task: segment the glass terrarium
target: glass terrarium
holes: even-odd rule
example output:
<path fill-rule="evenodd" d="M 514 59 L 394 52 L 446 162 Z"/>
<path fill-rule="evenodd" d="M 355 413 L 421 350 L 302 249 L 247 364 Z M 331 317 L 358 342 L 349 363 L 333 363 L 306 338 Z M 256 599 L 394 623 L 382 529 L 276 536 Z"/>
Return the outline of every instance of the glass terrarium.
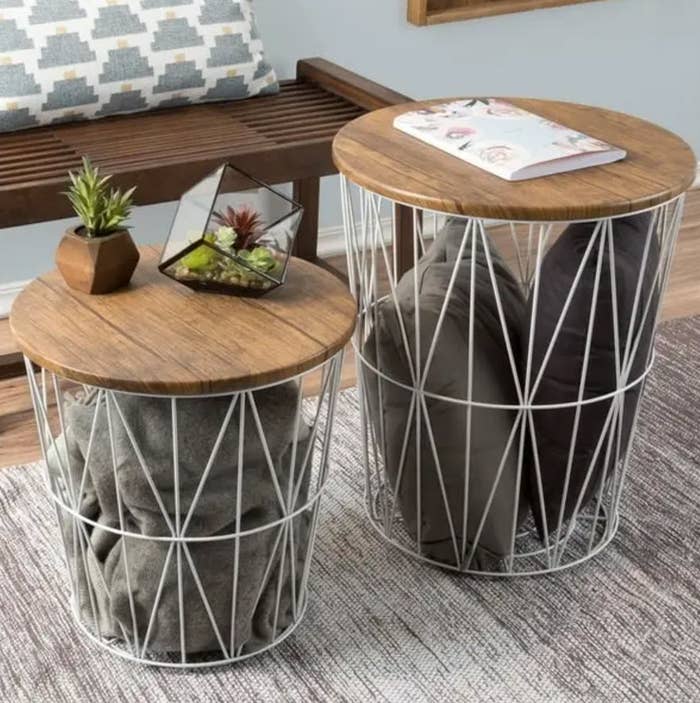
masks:
<path fill-rule="evenodd" d="M 260 296 L 282 285 L 286 278 L 288 264 L 303 212 L 302 206 L 253 177 L 226 163 L 182 195 L 161 259 L 159 271 L 192 289 L 242 296 Z"/>

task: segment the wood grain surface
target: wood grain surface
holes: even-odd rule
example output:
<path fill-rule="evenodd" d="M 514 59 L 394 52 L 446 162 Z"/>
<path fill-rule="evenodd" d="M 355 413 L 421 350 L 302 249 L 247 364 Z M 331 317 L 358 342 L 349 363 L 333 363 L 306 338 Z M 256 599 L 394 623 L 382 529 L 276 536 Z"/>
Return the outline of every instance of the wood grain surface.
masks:
<path fill-rule="evenodd" d="M 208 104 L 111 117 L 103 120 L 56 125 L 0 135 L 0 210 L 5 227 L 73 216 L 69 203 L 62 193 L 68 183 L 68 169 L 79 169 L 83 153 L 89 155 L 95 164 L 114 175 L 114 183 L 126 189 L 137 185 L 136 200 L 138 205 L 174 200 L 225 161 L 230 161 L 270 183 L 293 182 L 295 199 L 304 206 L 304 214 L 296 242 L 295 256 L 328 267 L 317 255 L 320 178 L 337 172 L 331 158 L 332 139 L 340 128 L 367 110 L 410 101 L 408 97 L 319 57 L 299 60 L 296 79 L 281 82 L 280 94 L 248 100 Z M 5 320 L 0 319 L 0 377 L 24 373 Z M 406 240 L 413 235 L 409 225 Z"/>
<path fill-rule="evenodd" d="M 408 19 L 415 25 L 428 25 L 524 11 L 591 2 L 593 0 L 408 0 Z"/>
<path fill-rule="evenodd" d="M 226 160 L 268 183 L 275 184 L 325 176 L 336 172 L 331 156 L 331 141 L 341 127 L 368 110 L 410 100 L 406 97 L 325 60 L 313 57 L 298 62 L 296 79 L 281 81 L 279 94 L 242 100 L 187 106 L 42 127 L 0 135 L 0 209 L 4 228 L 72 216 L 71 207 L 62 193 L 68 183 L 68 171 L 80 169 L 82 155 L 87 155 L 106 173 L 113 174 L 114 185 L 124 188 L 138 187 L 135 197 L 138 206 L 174 200 Z"/>
<path fill-rule="evenodd" d="M 365 111 L 362 107 L 307 80 L 284 81 L 278 94 L 239 101 L 196 105 L 44 127 L 0 135 L 0 203 L 5 227 L 71 216 L 70 204 L 61 193 L 68 182 L 68 170 L 78 170 L 83 155 L 87 155 L 106 173 L 112 173 L 115 185 L 124 188 L 137 185 L 136 204 L 141 205 L 174 200 L 226 160 L 272 184 L 334 173 L 329 145 L 339 128 Z"/>
<path fill-rule="evenodd" d="M 333 275 L 305 261 L 292 258 L 286 285 L 256 300 L 194 292 L 157 272 L 158 250 L 152 246 L 141 249 L 141 261 L 128 288 L 103 296 L 92 296 L 68 289 L 57 270 L 36 279 L 17 298 L 11 311 L 10 326 L 20 349 L 34 362 L 70 380 L 111 389 L 147 394 L 192 395 L 228 392 L 278 382 L 313 368 L 344 347 L 354 329 L 356 306 L 345 285 Z"/>
<path fill-rule="evenodd" d="M 686 213 L 681 231 L 669 286 L 662 310 L 662 318 L 666 320 L 700 314 L 700 283 L 697 272 L 700 268 L 700 189 L 689 192 L 686 208 Z M 40 452 L 26 377 L 0 379 L 0 467 L 38 460 Z M 341 375 L 341 388 L 356 385 L 356 373 L 354 355 L 348 346 Z M 321 383 L 320 373 L 314 372 L 304 385 L 304 395 L 312 396 L 320 393 Z M 0 320 L 0 350 L 9 337 L 9 320 Z M 334 257 L 330 262 L 335 270 L 345 267 L 345 255 Z M 499 247 L 507 245 L 507 233 L 503 233 L 498 243 Z M 13 340 L 10 344 L 12 350 L 16 350 Z"/>
<path fill-rule="evenodd" d="M 395 129 L 392 125 L 396 115 L 456 99 L 449 98 L 389 107 L 360 117 L 341 129 L 334 141 L 333 152 L 337 169 L 355 183 L 400 203 L 446 213 L 497 219 L 531 221 L 562 221 L 583 220 L 624 214 L 648 208 L 667 201 L 687 190 L 693 182 L 696 171 L 696 159 L 690 147 L 678 136 L 660 127 L 635 117 L 603 109 L 564 102 L 518 98 L 503 98 L 527 110 L 623 148 L 629 153 L 626 159 L 612 164 L 520 182 L 509 182 L 466 163 Z"/>

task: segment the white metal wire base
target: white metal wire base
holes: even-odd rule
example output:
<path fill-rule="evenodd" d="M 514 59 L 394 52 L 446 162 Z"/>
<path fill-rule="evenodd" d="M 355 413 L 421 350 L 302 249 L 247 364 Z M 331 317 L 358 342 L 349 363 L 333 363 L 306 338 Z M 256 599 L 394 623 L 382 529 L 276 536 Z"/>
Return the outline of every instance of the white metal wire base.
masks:
<path fill-rule="evenodd" d="M 320 504 L 328 473 L 330 438 L 342 362 L 342 351 L 319 367 L 278 385 L 253 388 L 228 395 L 189 397 L 140 396 L 73 384 L 46 370 L 34 371 L 28 358 L 25 362 L 45 466 L 47 486 L 56 510 L 70 580 L 72 612 L 81 630 L 89 639 L 118 656 L 140 663 L 168 667 L 207 667 L 237 662 L 268 650 L 286 639 L 300 623 L 307 608 L 307 591 Z M 304 379 L 317 372 L 322 377 L 319 396 L 305 399 Z M 153 416 L 166 419 L 166 432 L 155 436 L 146 424 Z M 212 533 L 209 526 L 219 512 L 226 525 Z M 213 416 L 219 421 L 205 431 L 194 423 L 210 421 Z M 203 447 L 203 435 L 214 439 Z"/>
<path fill-rule="evenodd" d="M 552 281 L 541 278 L 547 255 L 570 223 L 493 222 L 467 217 L 459 219 L 459 236 L 451 243 L 456 253 L 439 308 L 426 318 L 422 279 L 417 267 L 401 276 L 398 269 L 396 203 L 340 178 L 350 286 L 359 304 L 358 322 L 353 340 L 358 370 L 367 513 L 372 525 L 386 541 L 410 555 L 440 567 L 474 575 L 509 576 L 551 573 L 580 564 L 601 552 L 614 537 L 620 521 L 620 504 L 645 380 L 653 365 L 653 341 L 683 211 L 683 196 L 648 211 L 625 216 L 628 222 L 645 223 L 637 241 L 636 268 L 623 260 L 621 218 L 607 218 L 587 224 L 591 231 L 574 264 L 575 271 L 538 362 L 535 353 L 536 335 L 546 312 L 540 302 Z M 560 340 L 584 286 L 589 303 L 580 332 L 581 348 L 571 363 L 581 367 L 572 394 L 565 402 L 541 402 L 539 394 Z M 484 374 L 484 358 L 478 368 L 475 358 L 483 328 L 479 315 L 480 295 L 489 299 L 494 311 L 492 328 L 508 370 L 495 377 L 514 399 L 500 403 L 478 395 L 479 374 Z M 449 360 L 463 372 L 466 392 L 461 398 L 440 389 L 435 381 L 444 369 L 435 368 L 450 325 L 455 332 L 455 310 L 464 315 L 463 351 Z M 447 215 L 413 208 L 413 259 L 419 261 L 443 235 Z M 489 417 L 509 418 L 509 431 L 501 436 L 498 458 L 487 466 L 479 453 L 484 444 L 483 427 L 489 428 Z M 505 261 L 523 299 L 522 329 L 515 332 L 506 308 L 502 269 Z M 600 367 L 600 325 L 610 326 L 609 351 L 615 379 L 607 388 L 595 388 L 591 381 Z M 567 446 L 559 466 L 540 465 L 548 435 L 556 424 L 560 412 Z M 508 534 L 499 552 L 484 545 L 487 530 Z M 463 413 L 462 429 L 446 437 L 440 424 L 454 418 Z M 559 482 L 557 503 L 545 495 L 543 475 Z M 585 437 L 591 414 L 599 412 L 601 421 L 595 437 Z M 424 535 L 430 528 L 445 535 L 439 549 Z M 584 443 L 589 451 L 583 469 L 578 455 Z M 596 310 L 612 309 L 605 320 Z"/>

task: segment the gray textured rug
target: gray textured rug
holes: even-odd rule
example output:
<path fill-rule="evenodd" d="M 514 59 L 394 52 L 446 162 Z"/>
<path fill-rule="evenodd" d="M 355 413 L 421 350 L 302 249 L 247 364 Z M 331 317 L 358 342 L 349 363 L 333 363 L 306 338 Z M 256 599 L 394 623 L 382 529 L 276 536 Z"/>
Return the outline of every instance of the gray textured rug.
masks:
<path fill-rule="evenodd" d="M 384 546 L 364 520 L 355 392 L 345 392 L 339 405 L 332 475 L 324 507 L 311 582 L 311 600 L 306 620 L 292 638 L 271 653 L 235 666 L 192 673 L 152 669 L 133 665 L 83 642 L 71 623 L 56 529 L 37 466 L 0 470 L 0 700 L 35 703 L 140 700 L 150 703 L 208 701 L 450 701 L 535 702 L 700 701 L 700 432 L 700 318 L 666 324 L 659 341 L 657 363 L 645 402 L 623 507 L 624 516 L 618 537 L 606 552 L 583 567 L 552 577 L 509 581 L 477 580 L 436 571 Z"/>

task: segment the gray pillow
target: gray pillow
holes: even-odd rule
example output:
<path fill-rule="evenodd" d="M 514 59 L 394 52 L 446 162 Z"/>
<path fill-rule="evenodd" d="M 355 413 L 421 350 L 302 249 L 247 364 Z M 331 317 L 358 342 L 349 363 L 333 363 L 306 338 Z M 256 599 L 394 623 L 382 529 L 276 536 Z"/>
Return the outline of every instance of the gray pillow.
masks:
<path fill-rule="evenodd" d="M 25 128 L 201 102 L 239 99 L 279 90 L 274 71 L 265 59 L 250 0 L 116 0 L 110 3 L 87 0 L 14 0 L 0 3 L 0 133 Z"/>
<path fill-rule="evenodd" d="M 615 442 L 607 465 L 605 460 L 610 428 L 595 462 L 595 450 L 605 426 L 612 400 L 582 405 L 567 486 L 566 477 L 576 412 L 575 408 L 533 410 L 545 511 L 540 504 L 535 466 L 531 461 L 527 485 L 535 518 L 541 537 L 545 530 L 543 514 L 550 532 L 570 518 L 577 504 L 583 510 L 600 488 L 603 477 L 610 475 L 615 457 Z M 613 238 L 615 285 L 621 347 L 626 342 L 638 284 L 641 277 L 640 300 L 632 336 L 633 341 L 641 334 L 637 351 L 631 358 L 630 382 L 643 373 L 653 339 L 654 319 L 658 293 L 653 283 L 659 260 L 659 249 L 656 235 L 650 240 L 644 272 L 640 271 L 647 242 L 651 216 L 646 213 L 613 221 Z M 585 267 L 533 400 L 534 404 L 554 404 L 575 402 L 578 396 L 596 273 L 598 248 L 594 247 Z M 533 368 L 539 371 L 586 249 L 595 228 L 595 222 L 571 224 L 548 251 L 542 262 L 541 279 L 533 341 Z M 613 281 L 610 272 L 609 247 L 605 243 L 587 375 L 584 384 L 584 399 L 600 396 L 617 389 L 612 299 Z M 625 393 L 620 452 L 624 457 L 640 390 L 639 385 Z M 642 325 L 641 315 L 650 302 L 650 312 Z M 524 337 L 529 337 L 529 316 L 525 322 Z"/>
<path fill-rule="evenodd" d="M 373 428 L 378 440 L 384 427 L 383 457 L 387 476 L 394 489 L 399 479 L 398 502 L 406 529 L 415 540 L 421 520 L 421 553 L 446 564 L 455 564 L 457 560 L 426 421 L 421 422 L 421 452 L 416 452 L 415 419 L 408 416 L 412 393 L 367 371 L 365 377 Z M 475 260 L 473 400 L 498 404 L 517 404 L 518 400 L 483 246 L 478 235 Z M 424 389 L 450 398 L 468 398 L 468 372 L 471 253 L 471 238 L 463 251 L 451 297 Z M 467 538 L 470 545 L 476 536 L 517 414 L 513 411 L 472 408 Z M 449 220 L 417 267 L 421 367 L 425 364 L 467 222 L 456 218 Z M 425 399 L 456 538 L 461 545 L 464 501 L 467 411 L 465 406 L 436 399 Z M 514 521 L 519 525 L 523 511 L 516 493 L 518 446 L 517 437 L 508 452 L 477 544 L 477 559 L 509 554 Z M 411 386 L 409 367 L 395 306 L 389 298 L 378 303 L 376 324 L 364 346 L 364 354 L 385 374 Z M 526 305 L 519 286 L 492 246 L 488 244 L 508 332 L 516 359 L 520 349 L 519 336 Z M 414 295 L 414 272 L 408 271 L 398 283 L 397 294 L 412 359 L 415 359 L 416 313 Z M 411 429 L 404 467 L 400 468 L 405 431 L 410 420 Z M 417 491 L 421 495 L 421 512 L 417 513 Z M 420 487 L 416 475 L 420 456 Z"/>

